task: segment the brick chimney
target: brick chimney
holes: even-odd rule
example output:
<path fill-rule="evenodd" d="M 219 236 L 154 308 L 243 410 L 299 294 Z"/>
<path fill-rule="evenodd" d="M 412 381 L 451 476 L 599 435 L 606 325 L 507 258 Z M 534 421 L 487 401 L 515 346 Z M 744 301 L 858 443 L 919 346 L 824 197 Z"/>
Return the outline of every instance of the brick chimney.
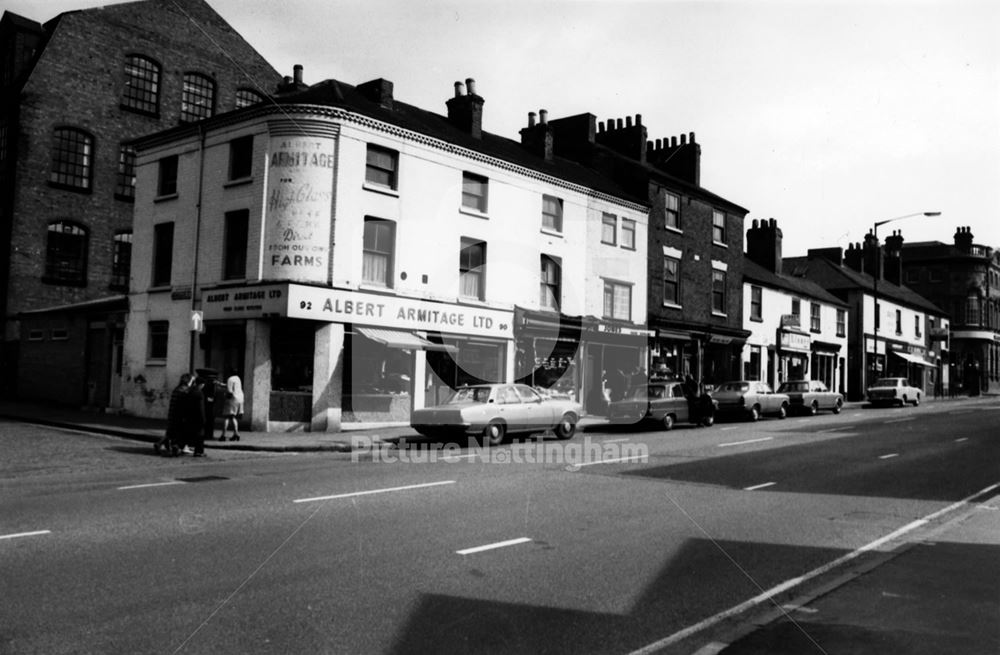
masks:
<path fill-rule="evenodd" d="M 303 90 L 309 87 L 303 82 L 303 66 L 296 63 L 293 67 L 293 77 L 285 76 L 282 83 L 279 83 L 277 90 L 278 94 Z"/>
<path fill-rule="evenodd" d="M 592 114 L 586 113 L 552 120 L 547 122 L 553 134 L 553 148 L 554 154 L 578 161 L 589 155 L 595 143 L 596 135 L 596 117 Z"/>
<path fill-rule="evenodd" d="M 474 138 L 482 139 L 482 119 L 484 99 L 476 93 L 475 80 L 468 77 L 463 88 L 462 82 L 455 81 L 455 96 L 446 101 L 449 121 L 459 129 L 467 133 Z"/>
<path fill-rule="evenodd" d="M 782 271 L 782 232 L 774 218 L 760 220 L 754 219 L 751 226 L 746 235 L 747 252 L 746 254 L 749 259 L 771 272 L 779 275 Z"/>
<path fill-rule="evenodd" d="M 954 243 L 956 247 L 966 253 L 970 252 L 974 241 L 973 235 L 971 232 L 971 228 L 966 226 L 967 227 L 959 227 L 954 236 Z"/>
<path fill-rule="evenodd" d="M 381 78 L 360 84 L 356 87 L 358 91 L 368 99 L 383 108 L 391 111 L 393 108 L 393 90 L 394 86 L 392 82 Z"/>
<path fill-rule="evenodd" d="M 599 123 L 595 141 L 624 156 L 646 164 L 646 154 L 647 132 L 641 121 L 641 114 L 636 114 L 634 124 L 631 116 L 621 119 L 608 119 L 606 128 L 604 123 Z"/>
<path fill-rule="evenodd" d="M 547 161 L 552 161 L 554 153 L 554 130 L 548 122 L 547 110 L 541 109 L 539 113 L 539 122 L 536 123 L 536 112 L 528 112 L 528 127 L 520 129 L 521 144 L 529 151 Z"/>
<path fill-rule="evenodd" d="M 647 142 L 647 161 L 661 170 L 673 176 L 691 183 L 700 187 L 700 159 L 701 151 L 700 144 L 696 143 L 694 131 L 686 135 L 681 135 Z"/>
<path fill-rule="evenodd" d="M 864 268 L 863 263 L 863 252 L 860 244 L 856 243 L 850 243 L 847 250 L 844 254 L 844 264 L 849 268 L 857 272 L 863 272 Z"/>
<path fill-rule="evenodd" d="M 884 258 L 884 276 L 886 280 L 897 285 L 902 285 L 902 254 L 903 238 L 901 232 L 897 230 L 885 239 L 884 246 L 885 253 Z"/>
<path fill-rule="evenodd" d="M 862 249 L 863 272 L 867 273 L 875 278 L 883 279 L 883 255 L 882 250 L 874 233 L 870 231 L 865 236 Z"/>

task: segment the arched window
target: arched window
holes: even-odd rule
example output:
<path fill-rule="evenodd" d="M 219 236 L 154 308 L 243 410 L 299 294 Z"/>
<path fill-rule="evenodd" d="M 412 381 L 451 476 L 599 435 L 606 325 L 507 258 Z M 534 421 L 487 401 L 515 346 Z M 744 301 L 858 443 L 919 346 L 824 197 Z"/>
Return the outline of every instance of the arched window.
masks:
<path fill-rule="evenodd" d="M 243 88 L 236 90 L 235 101 L 235 109 L 241 109 L 264 101 L 264 97 L 256 91 L 250 89 Z"/>
<path fill-rule="evenodd" d="M 210 117 L 214 114 L 215 100 L 215 83 L 211 78 L 199 73 L 185 73 L 183 79 L 181 122 L 192 122 Z"/>
<path fill-rule="evenodd" d="M 49 224 L 47 231 L 45 274 L 44 280 L 49 283 L 82 286 L 86 284 L 86 276 L 88 241 L 88 232 L 85 227 L 68 221 L 58 221 Z"/>
<path fill-rule="evenodd" d="M 68 127 L 61 127 L 54 130 L 53 143 L 52 169 L 50 175 L 50 183 L 56 186 L 73 190 L 90 191 L 92 178 L 94 139 L 91 135 L 80 129 Z"/>
<path fill-rule="evenodd" d="M 124 108 L 146 114 L 155 115 L 159 114 L 159 99 L 161 67 L 157 62 L 141 55 L 128 55 L 125 61 L 125 83 L 120 104 Z"/>

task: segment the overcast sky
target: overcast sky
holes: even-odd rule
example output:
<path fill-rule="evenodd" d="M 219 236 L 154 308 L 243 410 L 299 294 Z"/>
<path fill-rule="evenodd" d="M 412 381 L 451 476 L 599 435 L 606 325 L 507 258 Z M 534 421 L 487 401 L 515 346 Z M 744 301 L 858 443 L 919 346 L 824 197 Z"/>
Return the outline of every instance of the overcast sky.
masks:
<path fill-rule="evenodd" d="M 589 111 L 602 120 L 640 114 L 652 140 L 694 131 L 702 148 L 701 186 L 750 210 L 747 218 L 776 218 L 783 230 L 785 255 L 860 241 L 875 221 L 921 211 L 942 211 L 941 218 L 912 218 L 880 228 L 880 237 L 900 228 L 906 241 L 951 240 L 957 226 L 971 226 L 976 242 L 1000 248 L 1000 3 L 995 0 L 884 1 L 808 0 L 720 2 L 517 0 L 208 0 L 210 5 L 284 75 L 302 63 L 307 84 L 332 77 L 354 85 L 380 76 L 394 82 L 396 99 L 443 114 L 455 80 L 477 79 L 477 92 L 485 98 L 484 129 L 515 140 L 530 111 L 546 108 L 551 119 Z M 116 3 L 54 0 L 5 0 L 3 8 L 43 22 L 62 11 Z"/>

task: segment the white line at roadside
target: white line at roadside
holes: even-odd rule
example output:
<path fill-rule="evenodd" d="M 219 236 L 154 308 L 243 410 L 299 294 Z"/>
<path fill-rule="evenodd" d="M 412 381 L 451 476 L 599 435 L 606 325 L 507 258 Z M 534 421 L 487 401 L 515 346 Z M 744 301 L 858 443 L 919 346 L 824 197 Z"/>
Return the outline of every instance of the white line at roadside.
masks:
<path fill-rule="evenodd" d="M 719 444 L 718 443 L 718 447 L 728 447 L 741 445 L 762 442 L 768 441 L 773 439 L 773 437 L 767 437 L 761 438 L 742 441 Z"/>
<path fill-rule="evenodd" d="M 618 443 L 627 442 L 631 440 L 630 438 L 618 438 L 616 439 L 604 440 L 603 443 Z"/>
<path fill-rule="evenodd" d="M 752 491 L 770 487 L 776 485 L 776 482 L 769 482 L 761 484 L 744 488 L 744 490 L 748 491 Z"/>
<path fill-rule="evenodd" d="M 456 484 L 456 480 L 443 481 L 403 486 L 340 494 L 308 498 L 294 500 L 293 503 L 302 503 L 345 498 L 393 492 L 419 489 L 443 485 Z"/>
<path fill-rule="evenodd" d="M 897 453 L 892 453 L 884 455 L 878 457 L 883 460 L 897 457 L 900 455 Z"/>
<path fill-rule="evenodd" d="M 123 486 L 117 487 L 117 490 L 125 490 L 145 488 L 167 486 L 173 485 L 186 484 L 185 482 L 178 480 L 174 480 L 174 481 L 151 483 Z"/>
<path fill-rule="evenodd" d="M 763 603 L 771 601 L 773 597 L 830 571 L 852 560 L 934 520 L 939 517 L 967 504 L 973 499 L 1000 488 L 1000 483 L 990 486 L 938 511 L 912 522 L 893 532 L 869 543 L 843 556 L 814 569 L 801 576 L 790 579 L 771 588 L 744 602 L 681 630 L 633 652 L 629 655 L 650 655 L 706 629 L 749 610 Z"/>
<path fill-rule="evenodd" d="M 532 539 L 524 537 L 475 547 L 455 551 L 457 555 L 467 555 L 500 548 L 531 542 Z"/>
<path fill-rule="evenodd" d="M 0 540 L 19 538 L 23 537 L 38 536 L 52 533 L 48 530 L 41 530 L 37 531 L 10 534 L 6 535 L 0 535 Z"/>
<path fill-rule="evenodd" d="M 955 439 L 955 443 L 960 443 L 968 440 L 969 439 L 964 437 L 962 438 Z"/>
<path fill-rule="evenodd" d="M 915 417 L 910 417 L 906 418 L 896 419 L 893 420 L 885 421 L 885 424 L 892 424 L 896 423 L 907 422 L 915 420 Z"/>

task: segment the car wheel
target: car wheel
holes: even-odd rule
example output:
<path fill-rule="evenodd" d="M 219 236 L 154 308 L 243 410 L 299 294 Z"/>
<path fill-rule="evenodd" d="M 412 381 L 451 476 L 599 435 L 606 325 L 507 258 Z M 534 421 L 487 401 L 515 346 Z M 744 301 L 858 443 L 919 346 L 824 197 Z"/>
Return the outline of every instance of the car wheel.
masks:
<path fill-rule="evenodd" d="M 920 405 L 921 401 L 920 396 L 918 393 L 917 396 L 915 398 L 913 403 L 915 407 Z"/>
<path fill-rule="evenodd" d="M 500 445 L 504 442 L 506 435 L 506 427 L 501 421 L 493 421 L 484 428 L 483 435 L 484 442 L 490 446 L 496 446 Z"/>
<path fill-rule="evenodd" d="M 668 413 L 669 414 L 665 414 L 662 420 L 662 426 L 663 430 L 668 431 L 672 430 L 675 420 L 673 415 Z"/>
<path fill-rule="evenodd" d="M 760 417 L 760 409 L 758 405 L 753 405 L 749 411 L 749 421 L 757 421 Z"/>
<path fill-rule="evenodd" d="M 780 419 L 785 419 L 787 416 L 787 406 L 786 404 L 782 404 L 779 408 L 779 410 L 777 416 Z"/>
<path fill-rule="evenodd" d="M 714 425 L 714 415 L 708 415 L 703 418 L 701 422 L 704 427 L 710 427 Z"/>
<path fill-rule="evenodd" d="M 833 414 L 838 414 L 841 412 L 842 408 L 842 401 L 838 399 L 835 405 L 832 409 Z"/>
<path fill-rule="evenodd" d="M 809 413 L 814 416 L 818 414 L 819 410 L 819 406 L 817 401 L 813 401 L 809 409 Z"/>
<path fill-rule="evenodd" d="M 576 418 L 571 414 L 567 413 L 562 418 L 555 428 L 555 433 L 557 438 L 563 440 L 569 439 L 574 436 L 576 429 Z"/>

